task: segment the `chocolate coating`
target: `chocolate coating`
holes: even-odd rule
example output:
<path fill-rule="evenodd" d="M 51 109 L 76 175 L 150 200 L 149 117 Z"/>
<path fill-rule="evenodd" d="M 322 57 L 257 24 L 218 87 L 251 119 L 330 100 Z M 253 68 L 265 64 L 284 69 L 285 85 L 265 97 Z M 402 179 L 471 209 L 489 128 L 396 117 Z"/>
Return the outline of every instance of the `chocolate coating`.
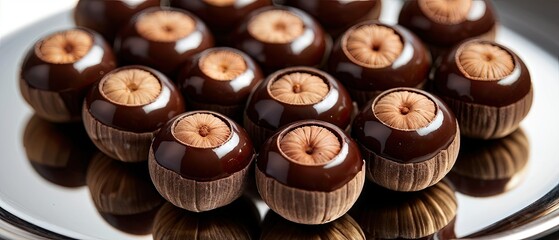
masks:
<path fill-rule="evenodd" d="M 171 0 L 169 4 L 173 7 L 183 9 L 192 12 L 201 18 L 211 29 L 214 34 L 218 36 L 222 34 L 226 34 L 230 32 L 251 12 L 259 8 L 272 5 L 271 0 L 253 0 L 235 1 L 232 5 L 219 6 L 208 3 L 203 0 Z"/>
<path fill-rule="evenodd" d="M 353 26 L 337 41 L 334 47 L 328 63 L 328 71 L 343 83 L 345 87 L 361 91 L 382 91 L 397 87 L 416 87 L 423 84 L 427 77 L 431 63 L 431 59 L 429 53 L 425 48 L 421 40 L 414 34 L 401 26 L 385 24 L 377 21 L 366 21 Z M 366 25 L 375 25 L 387 27 L 393 29 L 400 37 L 403 44 L 403 48 L 401 54 L 388 66 L 380 68 L 370 68 L 362 66 L 356 63 L 349 58 L 346 46 L 349 33 L 353 30 Z"/>
<path fill-rule="evenodd" d="M 358 148 L 357 144 L 342 130 L 338 127 L 327 122 L 310 120 L 299 121 L 289 125 L 278 131 L 266 141 L 258 156 L 256 164 L 259 170 L 268 176 L 287 186 L 312 191 L 318 191 L 329 192 L 337 189 L 343 186 L 354 178 L 361 170 L 364 162 Z M 340 152 L 331 161 L 317 165 L 310 166 L 301 164 L 289 159 L 279 148 L 279 142 L 283 136 L 293 129 L 310 125 L 324 127 L 336 135 L 341 145 Z"/>
<path fill-rule="evenodd" d="M 424 41 L 429 44 L 444 47 L 451 47 L 461 41 L 481 35 L 490 31 L 496 26 L 497 17 L 492 5 L 489 0 L 474 0 L 468 13 L 467 17 L 463 22 L 456 24 L 446 24 L 435 22 L 425 15 L 419 6 L 418 0 L 405 1 L 399 16 L 398 23 L 415 33 Z"/>
<path fill-rule="evenodd" d="M 327 1 L 321 0 L 286 0 L 283 4 L 295 7 L 303 10 L 314 17 L 327 29 L 343 28 L 361 21 L 376 19 L 379 17 L 381 0 L 355 1 L 331 0 Z"/>
<path fill-rule="evenodd" d="M 221 47 L 208 49 L 192 57 L 181 70 L 181 76 L 178 80 L 177 83 L 181 91 L 187 100 L 210 104 L 222 105 L 229 106 L 245 104 L 252 90 L 264 77 L 259 67 L 249 56 L 238 50 L 231 48 Z M 227 81 L 216 80 L 205 74 L 200 68 L 200 61 L 204 56 L 217 51 L 228 51 L 233 52 L 242 56 L 247 68 L 245 72 L 241 74 L 234 79 Z"/>
<path fill-rule="evenodd" d="M 532 87 L 531 78 L 528 69 L 522 60 L 511 50 L 501 45 L 494 42 L 482 40 L 471 40 L 455 47 L 443 58 L 441 63 L 435 72 L 433 85 L 434 91 L 437 95 L 447 97 L 465 102 L 497 107 L 502 107 L 513 104 L 526 96 L 530 91 Z M 474 80 L 467 77 L 458 69 L 457 52 L 461 46 L 473 42 L 478 42 L 485 43 L 497 46 L 507 51 L 512 57 L 515 65 L 511 74 L 499 80 L 493 81 Z"/>
<path fill-rule="evenodd" d="M 367 104 L 355 118 L 352 125 L 351 135 L 361 147 L 373 152 L 382 157 L 400 163 L 416 163 L 431 159 L 441 151 L 448 148 L 457 133 L 457 123 L 454 115 L 443 101 L 437 97 L 424 91 L 410 88 L 395 88 L 384 92 L 376 98 L 371 104 Z M 435 118 L 425 127 L 414 130 L 399 130 L 386 125 L 376 117 L 372 109 L 378 99 L 391 92 L 403 90 L 413 92 L 424 95 L 434 102 L 437 110 Z"/>
<path fill-rule="evenodd" d="M 244 20 L 239 26 L 234 35 L 233 39 L 235 43 L 234 46 L 254 58 L 261 66 L 265 72 L 272 72 L 279 69 L 291 66 L 319 66 L 324 58 L 327 51 L 327 39 L 321 26 L 308 14 L 296 8 L 280 6 L 272 6 L 268 7 L 264 7 L 254 11 L 248 16 Z M 275 44 L 262 42 L 252 36 L 247 29 L 250 21 L 259 14 L 270 10 L 285 10 L 297 16 L 303 21 L 304 27 L 304 33 L 289 43 L 281 44 Z"/>
<path fill-rule="evenodd" d="M 161 166 L 178 174 L 185 178 L 200 181 L 211 181 L 227 177 L 243 169 L 251 162 L 255 155 L 252 142 L 243 128 L 233 121 L 222 115 L 214 112 L 204 111 L 192 111 L 179 115 L 170 121 L 163 127 L 153 140 L 151 147 L 156 160 Z M 200 148 L 186 145 L 180 142 L 174 137 L 172 132 L 175 125 L 181 118 L 198 113 L 208 113 L 218 117 L 230 127 L 231 135 L 227 141 L 218 147 L 212 148 Z"/>
<path fill-rule="evenodd" d="M 23 61 L 21 68 L 20 76 L 27 86 L 35 89 L 58 93 L 63 100 L 66 107 L 72 116 L 81 116 L 82 101 L 90 87 L 107 73 L 116 67 L 116 61 L 112 50 L 102 36 L 88 29 L 78 27 L 74 29 L 86 32 L 92 37 L 93 41 L 91 48 L 87 54 L 80 59 L 73 63 L 61 64 L 50 63 L 40 58 L 37 54 L 38 43 L 29 49 Z M 49 36 L 63 32 L 63 31 L 54 33 Z M 45 38 L 36 42 L 41 43 Z"/>
<path fill-rule="evenodd" d="M 275 130 L 285 125 L 299 120 L 312 119 L 325 121 L 333 124 L 343 129 L 349 126 L 353 109 L 352 101 L 348 93 L 345 89 L 337 80 L 327 73 L 320 70 L 308 67 L 292 67 L 280 70 L 272 74 L 257 87 L 249 99 L 245 112 L 246 116 L 254 123 L 264 128 L 271 130 Z M 329 86 L 329 91 L 322 101 L 311 105 L 293 105 L 278 101 L 273 98 L 268 90 L 269 86 L 274 81 L 285 75 L 296 72 L 308 73 L 322 78 Z"/>
<path fill-rule="evenodd" d="M 130 19 L 136 13 L 146 8 L 160 6 L 160 0 L 144 0 L 138 1 L 116 0 L 104 1 L 106 0 L 79 0 L 75 8 L 73 14 L 75 25 L 89 28 L 101 34 L 108 41 L 112 43 L 117 33 Z"/>
<path fill-rule="evenodd" d="M 168 120 L 185 111 L 184 101 L 179 91 L 171 81 L 164 75 L 158 71 L 148 67 L 135 65 L 118 68 L 114 72 L 127 69 L 139 69 L 149 72 L 159 80 L 161 84 L 161 92 L 153 102 L 139 106 L 127 106 L 114 103 L 101 94 L 99 84 L 95 84 L 85 99 L 84 105 L 91 115 L 100 122 L 108 126 L 118 129 L 135 133 L 152 132 L 162 127 Z"/>
<path fill-rule="evenodd" d="M 114 47 L 115 51 L 119 56 L 123 64 L 136 64 L 150 66 L 162 72 L 172 78 L 176 75 L 179 69 L 186 61 L 190 57 L 208 48 L 214 47 L 214 40 L 212 34 L 203 22 L 193 14 L 180 9 L 153 7 L 142 11 L 135 15 L 127 25 L 120 31 L 115 40 Z M 169 42 L 161 42 L 150 40 L 145 38 L 137 31 L 136 24 L 142 17 L 149 13 L 157 12 L 158 11 L 174 11 L 186 14 L 195 21 L 195 30 L 186 36 L 175 41 Z"/>

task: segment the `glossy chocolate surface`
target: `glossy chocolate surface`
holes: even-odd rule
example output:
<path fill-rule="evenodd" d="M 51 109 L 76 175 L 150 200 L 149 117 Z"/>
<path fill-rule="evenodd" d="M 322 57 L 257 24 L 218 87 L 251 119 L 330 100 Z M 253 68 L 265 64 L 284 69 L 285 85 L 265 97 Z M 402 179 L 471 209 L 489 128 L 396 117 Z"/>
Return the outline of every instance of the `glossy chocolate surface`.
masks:
<path fill-rule="evenodd" d="M 382 157 L 400 163 L 413 163 L 420 162 L 431 159 L 435 156 L 442 150 L 447 149 L 454 139 L 457 132 L 457 123 L 454 115 L 443 101 L 433 95 L 421 90 L 409 88 L 396 88 L 384 92 L 380 95 L 370 104 L 366 105 L 353 121 L 351 135 L 361 147 Z M 381 122 L 373 112 L 372 108 L 378 99 L 391 92 L 403 90 L 413 92 L 426 96 L 434 102 L 437 110 L 436 115 L 432 122 L 425 127 L 414 130 L 399 130 L 388 126 Z"/>
<path fill-rule="evenodd" d="M 190 11 L 200 17 L 212 30 L 225 31 L 230 31 L 240 23 L 240 21 L 253 11 L 259 8 L 272 5 L 272 0 L 236 0 L 233 4 L 221 6 L 211 4 L 203 0 L 170 0 L 170 6 Z"/>
<path fill-rule="evenodd" d="M 488 32 L 495 27 L 497 19 L 496 14 L 490 1 L 486 0 L 473 0 L 470 10 L 465 21 L 457 24 L 444 24 L 436 22 L 427 17 L 420 8 L 417 0 L 405 1 L 399 16 L 398 23 L 415 33 L 426 43 L 444 47 L 451 47 L 459 42 L 463 40 L 481 35 Z"/>
<path fill-rule="evenodd" d="M 272 74 L 255 89 L 248 102 L 245 112 L 248 118 L 256 124 L 270 130 L 274 130 L 285 125 L 299 120 L 312 119 L 326 121 L 344 129 L 350 124 L 351 116 L 353 109 L 352 101 L 348 93 L 342 85 L 330 75 L 320 70 L 308 67 L 293 67 L 278 71 Z M 322 78 L 329 86 L 329 92 L 322 101 L 311 105 L 292 105 L 278 101 L 271 96 L 268 88 L 271 83 L 285 75 L 294 72 L 302 72 L 311 74 Z"/>
<path fill-rule="evenodd" d="M 192 111 L 179 115 L 165 125 L 155 137 L 152 143 L 151 149 L 157 162 L 163 167 L 179 174 L 185 178 L 201 181 L 211 181 L 227 177 L 243 169 L 252 162 L 255 155 L 252 142 L 243 128 L 233 121 L 222 115 L 214 112 L 204 111 Z M 219 146 L 214 148 L 199 148 L 186 145 L 178 141 L 174 136 L 172 132 L 175 125 L 181 118 L 198 113 L 209 113 L 220 118 L 230 127 L 231 135 L 226 142 Z"/>
<path fill-rule="evenodd" d="M 532 88 L 530 73 L 522 60 L 509 49 L 499 44 L 490 41 L 478 40 L 472 40 L 457 46 L 444 57 L 440 65 L 436 70 L 433 85 L 434 91 L 437 95 L 451 98 L 465 102 L 497 107 L 501 107 L 513 104 L 526 96 Z M 490 44 L 497 46 L 505 50 L 513 57 L 514 67 L 512 73 L 500 80 L 492 81 L 474 80 L 467 77 L 460 71 L 457 61 L 457 52 L 463 44 L 467 44 L 473 42 L 478 42 Z"/>
<path fill-rule="evenodd" d="M 214 46 L 214 40 L 212 34 L 203 22 L 193 14 L 180 9 L 154 7 L 142 11 L 135 15 L 127 25 L 120 31 L 115 40 L 114 47 L 115 51 L 119 56 L 123 64 L 136 64 L 150 66 L 162 72 L 172 78 L 176 75 L 178 70 L 186 61 L 190 57 L 206 49 Z M 173 42 L 163 42 L 153 41 L 145 38 L 137 31 L 136 24 L 142 17 L 149 13 L 157 12 L 158 11 L 175 11 L 183 13 L 192 18 L 195 22 L 195 30 L 186 36 Z"/>
<path fill-rule="evenodd" d="M 326 28 L 331 28 L 342 27 L 352 23 L 356 23 L 380 5 L 381 0 L 354 1 L 340 0 L 330 0 L 326 1 L 322 0 L 286 0 L 283 4 L 295 7 L 303 10 L 314 17 Z"/>
<path fill-rule="evenodd" d="M 357 144 L 342 130 L 334 125 L 326 122 L 311 120 L 297 122 L 289 125 L 280 130 L 267 140 L 263 146 L 258 156 L 256 164 L 259 170 L 266 175 L 287 186 L 310 191 L 319 191 L 328 192 L 333 191 L 343 186 L 354 178 L 362 169 L 364 162 L 359 151 Z M 318 126 L 326 128 L 337 136 L 340 142 L 341 146 L 340 152 L 331 160 L 325 163 L 318 165 L 304 165 L 291 160 L 280 150 L 279 143 L 283 136 L 292 130 L 304 126 Z"/>
<path fill-rule="evenodd" d="M 99 84 L 95 84 L 88 94 L 85 99 L 84 106 L 95 119 L 108 126 L 121 130 L 139 133 L 148 132 L 152 132 L 160 128 L 169 120 L 181 113 L 185 111 L 184 101 L 179 91 L 171 81 L 166 76 L 159 72 L 148 67 L 135 65 L 118 68 L 113 71 L 118 71 L 128 69 L 139 69 L 149 72 L 159 80 L 161 84 L 161 92 L 157 98 L 151 103 L 139 106 L 127 106 L 114 103 L 101 94 Z"/>
<path fill-rule="evenodd" d="M 79 0 L 74 10 L 74 20 L 77 26 L 82 26 L 93 30 L 104 36 L 111 44 L 118 31 L 127 24 L 131 17 L 138 12 L 146 8 L 160 6 L 160 0 L 142 0 L 138 1 L 122 0 Z"/>
<path fill-rule="evenodd" d="M 296 8 L 279 6 L 272 6 L 270 7 L 264 7 L 252 12 L 239 26 L 234 34 L 233 41 L 235 42 L 234 46 L 239 49 L 248 54 L 260 64 L 264 71 L 269 73 L 279 69 L 291 66 L 319 66 L 327 51 L 326 46 L 327 39 L 321 26 L 308 14 Z M 277 44 L 261 42 L 252 36 L 247 30 L 249 22 L 258 14 L 270 10 L 283 10 L 288 11 L 299 17 L 303 21 L 305 28 L 303 34 L 292 41 L 284 44 Z"/>
<path fill-rule="evenodd" d="M 33 169 L 42 177 L 52 183 L 65 187 L 80 187 L 86 185 L 86 178 L 87 168 L 95 150 L 95 146 L 91 142 L 84 129 L 83 124 L 79 123 L 67 124 L 58 124 L 52 123 L 41 118 L 34 114 L 27 123 L 22 137 L 26 155 Z"/>
<path fill-rule="evenodd" d="M 181 71 L 181 75 L 177 82 L 180 89 L 187 100 L 192 100 L 198 102 L 210 104 L 226 105 L 230 106 L 235 105 L 243 105 L 247 100 L 253 88 L 263 79 L 263 75 L 259 67 L 249 56 L 238 50 L 231 48 L 221 47 L 208 49 L 190 59 L 186 64 Z M 216 80 L 206 75 L 200 68 L 200 61 L 203 57 L 217 51 L 226 51 L 233 52 L 242 56 L 247 67 L 246 71 L 235 78 L 228 81 Z"/>
<path fill-rule="evenodd" d="M 93 39 L 92 47 L 87 54 L 80 59 L 73 63 L 63 64 L 58 64 L 47 62 L 40 58 L 37 54 L 38 43 L 29 49 L 23 61 L 21 68 L 20 76 L 29 87 L 41 90 L 59 93 L 71 115 L 80 116 L 83 99 L 90 87 L 107 73 L 116 67 L 116 61 L 112 49 L 100 35 L 90 30 L 83 28 L 73 28 L 78 30 L 87 32 Z M 39 43 L 44 40 L 44 38 L 36 42 Z M 57 32 L 50 35 L 57 34 L 62 32 Z"/>
<path fill-rule="evenodd" d="M 329 72 L 343 83 L 346 87 L 361 91 L 381 91 L 397 87 L 416 87 L 425 81 L 431 65 L 431 58 L 420 39 L 414 34 L 406 29 L 398 25 L 390 25 L 374 21 L 366 21 L 358 24 L 349 29 L 337 42 L 329 59 L 328 68 Z M 369 68 L 358 64 L 349 58 L 346 46 L 347 42 L 348 34 L 353 30 L 366 25 L 377 25 L 387 27 L 393 29 L 400 37 L 403 44 L 403 48 L 401 54 L 395 59 L 391 65 L 380 68 Z"/>

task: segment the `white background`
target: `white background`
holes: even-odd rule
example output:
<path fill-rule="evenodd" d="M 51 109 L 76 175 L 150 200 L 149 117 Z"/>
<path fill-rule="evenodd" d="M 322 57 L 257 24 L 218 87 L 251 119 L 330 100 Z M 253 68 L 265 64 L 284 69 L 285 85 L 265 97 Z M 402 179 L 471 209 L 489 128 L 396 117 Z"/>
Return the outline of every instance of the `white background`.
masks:
<path fill-rule="evenodd" d="M 53 14 L 74 7 L 78 0 L 0 0 L 0 38 L 4 37 L 15 31 Z"/>

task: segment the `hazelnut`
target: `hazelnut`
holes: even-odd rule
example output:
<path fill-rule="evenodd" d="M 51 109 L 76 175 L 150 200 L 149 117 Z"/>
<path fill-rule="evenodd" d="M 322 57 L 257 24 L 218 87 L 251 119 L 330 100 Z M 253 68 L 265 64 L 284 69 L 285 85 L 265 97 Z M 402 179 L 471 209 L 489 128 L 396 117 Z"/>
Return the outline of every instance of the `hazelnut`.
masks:
<path fill-rule="evenodd" d="M 246 53 L 258 62 L 266 73 L 270 73 L 283 68 L 293 66 L 311 66 L 316 67 L 320 66 L 325 58 L 328 51 L 327 46 L 329 41 L 322 28 L 311 16 L 304 12 L 295 8 L 278 6 L 270 6 L 261 8 L 252 12 L 239 26 L 233 37 L 234 46 Z"/>
<path fill-rule="evenodd" d="M 183 9 L 192 12 L 201 18 L 210 28 L 218 43 L 217 45 L 231 45 L 231 40 L 229 35 L 233 32 L 236 26 L 248 15 L 255 10 L 272 4 L 271 0 L 252 0 L 248 1 L 236 0 L 171 0 L 170 3 L 171 7 Z"/>
<path fill-rule="evenodd" d="M 29 49 L 21 66 L 19 85 L 20 91 L 24 99 L 35 111 L 38 116 L 53 122 L 72 122 L 81 120 L 81 104 L 85 95 L 91 86 L 108 72 L 116 67 L 115 57 L 110 47 L 100 35 L 90 30 L 82 28 L 74 28 L 50 34 L 38 41 Z"/>
<path fill-rule="evenodd" d="M 367 165 L 367 177 L 376 184 L 395 191 L 416 191 L 424 189 L 437 183 L 448 173 L 454 164 L 459 151 L 460 141 L 460 132 L 455 117 L 445 104 L 437 97 L 421 90 L 410 88 L 396 88 L 383 92 L 378 96 L 359 113 L 353 121 L 351 134 L 359 145 Z"/>
<path fill-rule="evenodd" d="M 103 152 L 113 158 L 127 162 L 147 161 L 150 143 L 153 137 L 166 122 L 175 116 L 185 111 L 183 99 L 179 91 L 169 79 L 161 73 L 148 67 L 135 65 L 118 68 L 109 73 L 91 89 L 83 104 L 83 117 L 86 130 L 95 145 Z"/>
<path fill-rule="evenodd" d="M 405 2 L 399 16 L 398 23 L 415 33 L 428 45 L 434 57 L 440 56 L 457 44 L 469 38 L 477 38 L 494 41 L 498 24 L 496 13 L 490 1 L 486 0 L 455 0 L 451 1 L 443 0 L 410 0 Z"/>
<path fill-rule="evenodd" d="M 263 75 L 257 64 L 247 55 L 235 49 L 234 48 L 213 48 L 206 50 L 190 59 L 182 69 L 181 74 L 177 82 L 189 106 L 195 110 L 209 110 L 218 112 L 239 122 L 242 121 L 243 110 L 247 100 L 253 88 L 262 81 Z"/>
<path fill-rule="evenodd" d="M 317 69 L 306 67 L 293 67 L 280 70 L 270 75 L 254 90 L 247 103 L 244 118 L 244 126 L 255 143 L 259 146 L 279 128 L 293 122 L 308 119 L 314 119 L 329 122 L 343 129 L 348 129 L 353 111 L 352 101 L 344 87 L 334 78 L 327 73 Z"/>
<path fill-rule="evenodd" d="M 382 0 L 355 1 L 337 0 L 330 0 L 326 1 L 320 0 L 308 0 L 304 1 L 298 0 L 285 0 L 282 4 L 298 8 L 303 10 L 317 19 L 329 34 L 336 38 L 344 32 L 349 27 L 360 22 L 368 20 L 375 20 L 379 19 L 382 6 Z"/>
<path fill-rule="evenodd" d="M 141 235 L 151 233 L 151 227 L 155 213 L 164 202 L 163 198 L 159 195 L 150 179 L 147 164 L 143 163 L 125 163 L 115 160 L 100 152 L 92 159 L 87 172 L 87 183 L 94 205 L 101 215 L 112 225 L 126 232 Z"/>
<path fill-rule="evenodd" d="M 144 10 L 136 14 L 124 28 L 120 31 L 115 40 L 114 48 L 123 64 L 136 64 L 149 66 L 167 75 L 174 80 L 181 66 L 192 56 L 206 49 L 213 47 L 214 43 L 213 37 L 203 22 L 191 13 L 180 9 L 153 7 Z"/>
<path fill-rule="evenodd" d="M 160 6 L 160 0 L 137 0 L 133 1 L 123 0 L 97 1 L 83 0 L 79 0 L 74 10 L 74 21 L 77 26 L 85 27 L 93 30 L 101 34 L 108 42 L 112 43 L 118 31 L 127 24 L 134 14 L 146 8 Z"/>
<path fill-rule="evenodd" d="M 523 61 L 510 50 L 503 46 L 494 42 L 481 40 L 470 40 L 457 46 L 444 57 L 434 76 L 434 92 L 443 99 L 454 112 L 460 125 L 461 133 L 465 136 L 473 138 L 491 139 L 504 137 L 516 130 L 531 108 L 533 97 L 533 91 L 530 74 Z"/>
<path fill-rule="evenodd" d="M 458 204 L 453 186 L 448 181 L 444 180 L 436 184 L 423 190 L 415 192 L 395 192 L 370 184 L 366 184 L 362 194 L 357 202 L 350 211 L 350 214 L 361 227 L 363 230 L 367 239 L 455 239 L 454 225 L 456 219 Z"/>
<path fill-rule="evenodd" d="M 23 146 L 25 149 L 25 153 L 33 169 L 42 177 L 48 181 L 61 186 L 72 188 L 76 188 L 86 185 L 86 177 L 87 167 L 93 155 L 95 148 L 87 136 L 82 124 L 77 123 L 73 124 L 56 124 L 45 120 L 34 114 L 27 122 L 23 135 Z"/>
<path fill-rule="evenodd" d="M 164 205 L 156 216 L 153 228 L 153 239 L 195 239 L 257 239 L 259 234 L 260 215 L 254 203 L 243 197 L 241 197 L 228 205 L 211 211 L 199 213 L 190 212 L 174 206 L 170 202 Z"/>
<path fill-rule="evenodd" d="M 331 222 L 319 225 L 305 225 L 292 222 L 284 219 L 280 216 L 272 211 L 268 211 L 262 225 L 262 233 L 260 239 L 265 240 L 278 240 L 287 239 L 296 240 L 319 239 L 342 239 L 365 240 L 365 236 L 361 228 L 352 217 L 346 214 Z"/>
<path fill-rule="evenodd" d="M 357 146 L 344 131 L 332 124 L 326 122 L 309 120 L 296 122 L 288 125 L 269 138 L 258 155 L 256 166 L 256 181 L 258 190 L 264 201 L 273 211 L 290 221 L 303 224 L 321 224 L 333 221 L 345 214 L 357 199 L 362 189 L 365 177 L 363 160 Z"/>
<path fill-rule="evenodd" d="M 248 180 L 248 171 L 255 155 L 252 143 L 245 131 L 236 123 L 230 119 L 218 113 L 209 111 L 194 111 L 182 114 L 169 121 L 154 138 L 149 153 L 149 166 L 151 178 L 161 195 L 176 206 L 194 212 L 208 211 L 228 204 L 240 197 Z"/>
<path fill-rule="evenodd" d="M 431 64 L 430 54 L 425 49 L 420 39 L 411 32 L 398 25 L 390 25 L 374 21 L 366 21 L 353 26 L 344 33 L 335 45 L 328 64 L 329 72 L 344 84 L 355 101 L 362 106 L 385 90 L 397 87 L 409 87 L 422 88 L 426 81 Z"/>
<path fill-rule="evenodd" d="M 522 130 L 523 129 L 519 129 L 508 136 L 500 139 L 488 140 L 469 139 L 465 138 L 461 141 L 461 149 L 456 163 L 452 170 L 449 174 L 449 178 L 459 192 L 472 196 L 479 197 L 487 197 L 497 195 L 508 191 L 516 187 L 524 180 L 530 153 L 529 140 Z"/>

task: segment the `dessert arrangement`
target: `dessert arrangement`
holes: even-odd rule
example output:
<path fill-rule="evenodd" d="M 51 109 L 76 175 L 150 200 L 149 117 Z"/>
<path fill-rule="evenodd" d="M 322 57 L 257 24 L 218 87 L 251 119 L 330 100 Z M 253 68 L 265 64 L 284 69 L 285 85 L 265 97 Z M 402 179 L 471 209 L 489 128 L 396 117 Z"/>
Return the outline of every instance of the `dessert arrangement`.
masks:
<path fill-rule="evenodd" d="M 396 25 L 379 22 L 382 1 L 256 0 L 176 0 L 166 1 L 142 0 L 132 5 L 124 1 L 94 1 L 80 0 L 74 11 L 75 27 L 43 36 L 28 51 L 21 65 L 19 84 L 21 95 L 37 115 L 28 123 L 24 143 L 56 157 L 49 158 L 31 150 L 26 153 L 34 165 L 55 181 L 73 186 L 88 185 L 95 205 L 104 218 L 124 231 L 142 235 L 153 230 L 154 238 L 193 238 L 192 231 L 202 231 L 209 238 L 271 239 L 328 237 L 354 239 L 377 238 L 455 238 L 453 229 L 457 206 L 455 190 L 473 196 L 490 196 L 514 187 L 511 182 L 527 161 L 528 141 L 519 126 L 530 110 L 534 94 L 529 71 L 512 49 L 494 41 L 499 22 L 490 1 L 456 0 L 410 0 L 405 2 Z M 32 137 L 58 136 L 55 128 L 68 128 L 85 138 L 83 150 L 73 150 L 78 144 L 72 137 L 60 136 L 61 145 L 37 146 Z M 68 153 L 88 159 L 86 164 L 78 163 L 66 182 L 46 167 L 66 160 Z M 263 220 L 261 232 L 253 230 L 260 220 L 249 197 L 261 200 L 271 209 Z M 130 218 L 149 219 L 140 226 L 126 225 Z M 486 185 L 491 185 L 491 190 L 477 190 Z"/>

